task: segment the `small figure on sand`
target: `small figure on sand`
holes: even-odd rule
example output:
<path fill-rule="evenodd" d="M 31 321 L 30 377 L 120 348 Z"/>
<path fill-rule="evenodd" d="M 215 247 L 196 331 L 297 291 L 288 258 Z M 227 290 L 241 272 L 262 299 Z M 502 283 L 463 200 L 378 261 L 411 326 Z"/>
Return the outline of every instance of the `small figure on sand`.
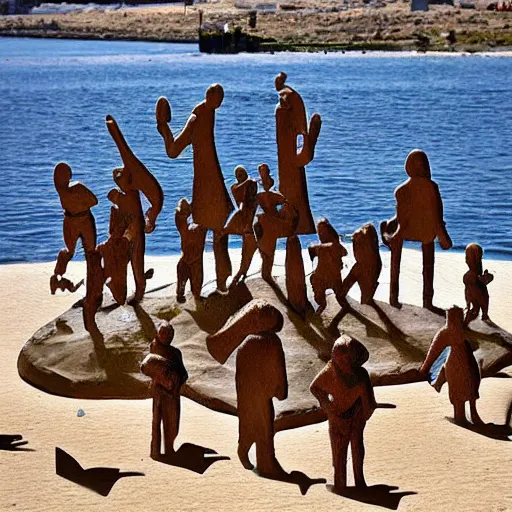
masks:
<path fill-rule="evenodd" d="M 366 423 L 373 413 L 377 406 L 371 382 L 367 371 L 362 365 L 368 360 L 369 354 L 366 348 L 358 341 L 344 334 L 334 343 L 331 359 L 324 368 L 315 378 L 310 387 L 311 392 L 317 399 L 328 419 L 334 470 L 334 489 L 341 492 L 347 486 L 347 464 L 348 446 L 351 445 L 354 477 L 356 487 L 366 487 L 363 468 L 365 454 L 363 433 Z"/>
<path fill-rule="evenodd" d="M 432 384 L 439 393 L 445 378 L 449 388 L 449 398 L 454 408 L 454 415 L 456 423 L 463 425 L 467 423 L 465 408 L 465 402 L 469 401 L 472 421 L 474 425 L 482 425 L 483 423 L 476 410 L 476 401 L 479 397 L 480 373 L 479 367 L 470 344 L 464 337 L 463 310 L 457 306 L 453 306 L 447 312 L 445 325 L 436 333 L 420 371 L 423 375 L 427 375 L 435 363 L 440 364 L 437 360 L 440 356 L 447 357 L 437 379 Z"/>
<path fill-rule="evenodd" d="M 206 228 L 193 222 L 191 218 L 192 213 L 192 209 L 186 198 L 182 198 L 178 203 L 175 213 L 175 224 L 181 238 L 181 247 L 182 255 L 177 266 L 177 285 L 176 289 L 177 297 L 177 301 L 181 303 L 185 302 L 185 288 L 188 281 L 190 280 L 192 294 L 196 299 L 200 299 L 203 280 L 203 255 L 207 230 Z"/>
<path fill-rule="evenodd" d="M 59 252 L 53 275 L 50 280 L 51 293 L 55 295 L 56 289 L 75 291 L 81 284 L 75 285 L 68 280 L 62 281 L 62 277 L 66 272 L 68 264 L 75 252 L 77 241 L 81 240 L 86 259 L 89 253 L 96 249 L 96 227 L 91 208 L 98 204 L 96 196 L 86 186 L 79 182 L 71 182 L 72 170 L 66 163 L 61 162 L 54 168 L 54 179 L 55 187 L 58 192 L 64 215 L 63 226 L 63 235 L 66 248 Z"/>
<path fill-rule="evenodd" d="M 234 350 L 239 347 L 236 356 L 236 383 L 239 424 L 239 435 L 238 456 L 245 469 L 254 469 L 249 457 L 249 451 L 252 445 L 256 443 L 256 454 L 257 468 L 260 475 L 272 477 L 282 477 L 286 474 L 275 457 L 274 440 L 274 414 L 273 397 L 284 401 L 288 395 L 288 386 L 284 352 L 281 341 L 277 333 L 282 329 L 284 320 L 280 311 L 264 300 L 253 300 L 232 316 L 218 332 L 207 337 L 207 348 L 211 355 L 223 365 Z"/>
<path fill-rule="evenodd" d="M 494 278 L 493 274 L 490 274 L 487 269 L 483 272 L 483 266 L 482 262 L 483 254 L 483 250 L 481 246 L 475 243 L 471 243 L 466 247 L 465 254 L 466 263 L 469 268 L 468 272 L 464 275 L 463 280 L 465 287 L 465 296 L 467 307 L 464 319 L 464 325 L 467 325 L 478 317 L 481 309 L 482 313 L 482 320 L 489 320 L 488 312 L 489 304 L 489 296 L 487 286 Z"/>
<path fill-rule="evenodd" d="M 156 109 L 157 128 L 164 141 L 167 155 L 172 159 L 177 158 L 188 145 L 192 145 L 194 173 L 192 197 L 192 216 L 195 223 L 213 231 L 213 243 L 217 281 L 217 289 L 223 292 L 227 290 L 226 285 L 227 278 L 231 275 L 231 264 L 228 251 L 228 236 L 221 234 L 230 213 L 235 209 L 226 188 L 216 150 L 214 133 L 215 125 L 215 111 L 221 106 L 224 96 L 222 85 L 214 84 L 207 89 L 204 100 L 194 108 L 185 126 L 179 135 L 175 138 L 169 126 L 171 119 L 171 109 L 169 103 L 165 97 L 160 97 L 157 102 Z"/>
<path fill-rule="evenodd" d="M 164 456 L 173 456 L 175 452 L 174 443 L 179 433 L 180 415 L 180 398 L 181 388 L 188 378 L 188 374 L 183 363 L 181 351 L 171 345 L 174 335 L 174 328 L 166 322 L 159 328 L 156 338 L 151 342 L 150 351 L 141 364 L 141 372 L 152 379 L 151 389 L 153 398 L 153 417 L 152 422 L 151 457 L 157 460 L 161 455 L 161 449 L 162 427 L 163 425 L 164 449 Z"/>
<path fill-rule="evenodd" d="M 329 288 L 333 290 L 340 305 L 343 306 L 345 302 L 342 292 L 342 277 L 341 273 L 343 266 L 342 258 L 348 254 L 346 248 L 341 244 L 339 235 L 336 230 L 326 218 L 320 218 L 317 222 L 317 232 L 320 243 L 313 243 L 308 246 L 309 256 L 313 262 L 316 257 L 318 261 L 316 268 L 311 274 L 310 281 L 313 289 L 315 301 L 319 305 L 315 313 L 320 314 L 327 307 L 326 296 L 326 292 Z"/>
<path fill-rule="evenodd" d="M 383 243 L 391 249 L 390 304 L 395 307 L 400 307 L 399 298 L 399 278 L 402 249 L 404 241 L 416 241 L 422 243 L 423 260 L 423 307 L 435 311 L 433 304 L 434 287 L 433 289 L 435 249 L 434 242 L 437 237 L 442 250 L 446 250 L 452 248 L 452 242 L 448 234 L 443 217 L 443 206 L 441 196 L 437 185 L 431 178 L 430 165 L 426 154 L 422 150 L 416 149 L 409 153 L 405 162 L 405 169 L 409 177 L 406 181 L 397 187 L 395 191 L 396 207 L 396 216 L 388 221 L 383 221 L 380 226 Z"/>

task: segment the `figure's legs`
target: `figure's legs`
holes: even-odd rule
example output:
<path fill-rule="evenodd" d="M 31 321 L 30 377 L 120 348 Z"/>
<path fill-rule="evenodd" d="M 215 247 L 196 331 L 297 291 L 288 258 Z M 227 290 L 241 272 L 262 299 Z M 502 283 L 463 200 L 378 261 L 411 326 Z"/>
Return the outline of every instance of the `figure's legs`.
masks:
<path fill-rule="evenodd" d="M 182 256 L 178 262 L 177 269 L 177 284 L 176 288 L 177 302 L 181 303 L 185 302 L 185 290 L 186 284 L 190 276 L 190 269 L 188 264 L 184 260 Z"/>
<path fill-rule="evenodd" d="M 326 290 L 325 286 L 320 286 L 319 284 L 313 285 L 313 282 L 312 284 L 314 292 L 314 297 L 315 301 L 318 305 L 316 312 L 318 314 L 322 313 L 325 309 L 327 305 L 326 296 Z"/>
<path fill-rule="evenodd" d="M 454 410 L 454 418 L 456 423 L 462 425 L 467 423 L 467 421 L 465 413 L 465 402 L 458 402 L 453 404 Z"/>
<path fill-rule="evenodd" d="M 350 442 L 350 437 L 337 432 L 337 430 L 329 420 L 329 432 L 331 444 L 333 462 L 334 472 L 334 486 L 336 490 L 340 491 L 346 488 L 347 472 L 346 468 L 349 442 Z"/>
<path fill-rule="evenodd" d="M 340 278 L 334 282 L 332 286 L 332 290 L 334 291 L 336 298 L 340 306 L 342 307 L 346 304 L 346 300 L 345 297 L 343 293 L 343 285 L 342 280 L 340 275 Z"/>
<path fill-rule="evenodd" d="M 191 285 L 191 289 L 192 293 L 195 298 L 201 298 L 201 292 L 203 281 L 203 263 L 202 258 L 200 260 L 190 265 L 189 268 Z"/>
<path fill-rule="evenodd" d="M 249 458 L 249 451 L 254 441 L 248 437 L 242 426 L 239 426 L 238 456 L 239 459 L 245 469 L 252 470 L 254 467 Z"/>
<path fill-rule="evenodd" d="M 401 259 L 403 245 L 403 241 L 400 239 L 393 239 L 390 244 L 391 254 L 391 265 L 390 288 L 390 296 L 389 301 L 391 306 L 396 307 L 400 307 L 399 298 L 399 279 Z"/>
<path fill-rule="evenodd" d="M 471 418 L 474 425 L 483 425 L 483 422 L 478 413 L 476 407 L 476 400 L 474 399 L 475 400 L 470 400 L 470 408 Z"/>
<path fill-rule="evenodd" d="M 258 214 L 258 220 L 254 225 L 254 232 L 256 236 L 258 246 L 262 260 L 262 278 L 269 283 L 273 283 L 272 272 L 277 239 L 269 228 L 265 214 Z"/>
<path fill-rule="evenodd" d="M 64 242 L 66 247 L 59 252 L 54 272 L 55 275 L 64 275 L 67 269 L 67 265 L 74 255 L 78 239 L 80 235 L 80 231 L 75 227 L 76 219 L 65 216 L 63 222 L 63 234 Z"/>
<path fill-rule="evenodd" d="M 152 427 L 151 447 L 150 454 L 153 459 L 159 456 L 161 452 L 161 427 L 162 413 L 161 394 L 156 388 L 156 386 L 153 386 L 153 390 Z"/>
<path fill-rule="evenodd" d="M 466 327 L 469 323 L 477 318 L 480 311 L 480 308 L 477 303 L 473 304 L 469 303 L 464 318 L 464 324 Z"/>
<path fill-rule="evenodd" d="M 487 293 L 482 297 L 482 299 L 481 304 L 480 304 L 482 312 L 482 320 L 488 320 L 489 318 L 488 313 L 489 301 L 489 297 Z"/>
<path fill-rule="evenodd" d="M 146 286 L 146 281 L 144 269 L 145 239 L 145 235 L 143 230 L 136 235 L 133 245 L 132 260 L 131 258 L 132 269 L 135 281 L 135 294 L 131 302 L 135 302 L 136 303 L 141 301 L 144 295 Z"/>
<path fill-rule="evenodd" d="M 242 258 L 240 268 L 236 275 L 234 277 L 232 281 L 231 285 L 235 287 L 241 278 L 245 278 L 249 269 L 255 252 L 257 248 L 256 238 L 253 233 L 244 233 L 242 241 Z"/>
<path fill-rule="evenodd" d="M 179 392 L 175 397 L 166 391 L 162 401 L 162 412 L 164 436 L 164 445 L 165 455 L 170 455 L 175 454 L 174 443 L 179 431 L 180 413 L 180 397 Z"/>
<path fill-rule="evenodd" d="M 262 413 L 261 422 L 256 441 L 256 456 L 258 473 L 263 476 L 273 476 L 285 473 L 275 456 L 274 439 L 274 406 L 270 398 L 262 409 Z"/>
<path fill-rule="evenodd" d="M 435 249 L 434 242 L 426 244 L 422 244 L 423 260 L 423 308 L 431 309 L 433 305 L 434 285 L 434 271 Z"/>
<path fill-rule="evenodd" d="M 353 464 L 354 478 L 356 487 L 366 487 L 367 485 L 364 477 L 364 473 L 363 468 L 365 452 L 363 435 L 364 433 L 363 428 L 356 428 L 351 437 L 352 462 Z"/>
<path fill-rule="evenodd" d="M 81 222 L 80 231 L 80 235 L 84 252 L 85 253 L 92 251 L 96 249 L 97 239 L 97 235 L 95 221 L 93 216 L 91 212 L 89 212 L 88 216 L 82 218 Z"/>
<path fill-rule="evenodd" d="M 228 235 L 222 236 L 222 233 L 218 231 L 213 231 L 213 245 L 215 261 L 217 288 L 220 291 L 227 291 L 226 284 L 227 278 L 232 274 L 232 268 L 228 250 Z"/>

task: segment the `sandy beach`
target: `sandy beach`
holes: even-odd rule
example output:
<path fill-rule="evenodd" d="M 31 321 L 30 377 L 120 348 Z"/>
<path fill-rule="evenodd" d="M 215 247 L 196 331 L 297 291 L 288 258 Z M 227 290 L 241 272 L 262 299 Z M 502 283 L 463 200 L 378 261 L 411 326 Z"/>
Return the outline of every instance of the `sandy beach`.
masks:
<path fill-rule="evenodd" d="M 181 42 L 198 42 L 199 10 L 203 11 L 203 23 L 222 31 L 226 22 L 232 31 L 237 26 L 245 32 L 271 42 L 274 50 L 345 49 L 388 50 L 483 51 L 510 50 L 512 46 L 512 34 L 510 27 L 512 12 L 493 12 L 485 10 L 488 3 L 481 0 L 474 2 L 475 10 L 445 5 L 431 5 L 428 12 L 411 12 L 409 2 L 383 1 L 368 6 L 358 0 L 348 3 L 343 7 L 329 0 L 316 0 L 312 2 L 299 2 L 279 3 L 279 8 L 268 11 L 259 11 L 255 29 L 248 26 L 249 13 L 258 3 L 229 0 L 223 0 L 188 7 L 185 15 L 182 4 L 140 8 L 122 8 L 114 10 L 92 10 L 62 14 L 39 14 L 19 16 L 0 16 L 0 36 L 42 37 L 84 39 L 109 39 Z"/>
<path fill-rule="evenodd" d="M 178 443 L 192 443 L 212 449 L 232 460 L 217 461 L 203 475 L 153 461 L 149 457 L 151 425 L 151 401 L 93 401 L 68 399 L 46 394 L 24 383 L 18 376 L 16 364 L 19 350 L 32 333 L 72 305 L 81 293 L 50 296 L 47 284 L 55 263 L 0 265 L 1 313 L 3 327 L 0 337 L 4 365 L 0 377 L 0 434 L 22 433 L 32 451 L 0 451 L 0 509 L 31 511 L 86 511 L 251 510 L 373 510 L 378 508 L 330 493 L 324 484 L 313 485 L 304 497 L 296 485 L 263 479 L 242 468 L 237 458 L 237 418 L 213 412 L 186 399 L 182 400 L 182 420 Z M 405 493 L 399 504 L 400 510 L 471 511 L 512 511 L 512 492 L 509 479 L 512 466 L 511 443 L 489 438 L 456 426 L 449 421 L 452 411 L 445 386 L 440 396 L 426 382 L 402 386 L 378 387 L 375 391 L 378 402 L 396 405 L 396 409 L 378 409 L 366 427 L 366 478 L 370 486 L 381 484 L 398 487 L 391 493 Z M 276 438 L 276 456 L 287 471 L 300 471 L 312 478 L 325 478 L 332 484 L 331 454 L 326 423 L 277 433 Z M 120 479 L 106 498 L 57 476 L 55 472 L 55 446 L 64 449 L 86 468 L 103 466 L 141 472 L 146 475 Z M 462 275 L 465 270 L 464 254 L 437 254 L 435 286 L 435 303 L 440 306 L 463 305 Z M 512 261 L 483 260 L 496 278 L 489 288 L 491 298 L 490 317 L 502 327 L 512 331 L 512 300 L 508 290 L 512 275 Z M 479 411 L 485 422 L 503 423 L 512 397 L 512 379 L 495 377 L 483 380 L 480 389 Z M 421 252 L 406 250 L 403 257 L 402 284 L 402 301 L 419 305 L 421 301 Z M 155 280 L 149 288 L 174 281 L 176 257 L 149 257 L 146 262 L 155 268 Z M 385 301 L 387 295 L 389 254 L 386 253 L 377 298 Z M 84 273 L 85 264 L 78 262 L 69 265 L 69 275 L 76 279 Z M 207 279 L 213 276 L 210 252 L 206 257 Z M 85 410 L 85 416 L 77 417 L 78 408 Z M 503 374 L 512 377 L 510 367 Z"/>

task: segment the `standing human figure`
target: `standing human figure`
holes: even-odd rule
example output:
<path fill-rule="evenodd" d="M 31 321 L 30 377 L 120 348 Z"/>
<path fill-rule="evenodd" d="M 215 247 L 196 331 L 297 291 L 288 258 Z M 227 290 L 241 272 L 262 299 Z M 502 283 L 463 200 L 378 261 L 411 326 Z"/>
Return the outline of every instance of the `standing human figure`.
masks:
<path fill-rule="evenodd" d="M 431 178 L 430 165 L 426 154 L 422 150 L 416 149 L 409 153 L 405 162 L 405 169 L 409 177 L 406 181 L 396 188 L 395 192 L 396 206 L 396 216 L 388 221 L 383 221 L 380 226 L 383 243 L 391 249 L 390 304 L 395 307 L 399 307 L 399 278 L 402 249 L 404 241 L 418 241 L 422 243 L 423 261 L 423 308 L 434 309 L 433 304 L 434 287 L 433 289 L 435 251 L 434 240 L 438 238 L 441 248 L 445 250 L 452 247 L 452 242 L 446 229 L 443 217 L 443 206 L 441 196 L 437 185 Z"/>
<path fill-rule="evenodd" d="M 60 282 L 67 269 L 67 265 L 74 255 L 77 241 L 81 240 L 86 259 L 89 253 L 96 249 L 96 227 L 91 208 L 98 204 L 96 196 L 86 186 L 79 182 L 71 182 L 72 171 L 68 164 L 61 162 L 54 168 L 54 184 L 60 199 L 64 215 L 63 224 L 63 236 L 66 247 L 59 252 L 53 275 L 50 280 L 50 286 L 52 295 L 58 288 L 71 290 L 75 287 L 68 287 L 67 280 L 61 283 Z"/>
<path fill-rule="evenodd" d="M 313 114 L 308 129 L 305 105 L 300 94 L 285 83 L 287 78 L 286 73 L 280 73 L 275 79 L 275 87 L 279 95 L 279 102 L 275 109 L 276 125 L 276 137 L 278 153 L 278 166 L 279 190 L 297 210 L 299 218 L 297 228 L 297 235 L 304 234 L 314 234 L 315 226 L 310 208 L 305 167 L 313 160 L 315 148 L 321 127 L 321 119 L 319 114 Z M 298 153 L 297 136 L 303 136 L 303 146 Z"/>
<path fill-rule="evenodd" d="M 169 126 L 171 119 L 171 111 L 170 106 L 166 98 L 160 97 L 156 106 L 157 129 L 163 138 L 167 155 L 171 158 L 177 158 L 188 145 L 192 145 L 194 173 L 192 197 L 192 216 L 195 223 L 213 231 L 213 240 L 217 282 L 217 290 L 226 291 L 226 282 L 231 273 L 231 264 L 228 251 L 228 236 L 222 233 L 229 215 L 234 208 L 225 185 L 216 149 L 214 133 L 215 123 L 215 111 L 221 106 L 224 96 L 223 88 L 218 84 L 213 84 L 206 91 L 205 99 L 194 108 L 185 126 L 179 135 L 175 138 Z"/>
<path fill-rule="evenodd" d="M 117 146 L 124 166 L 113 170 L 114 181 L 121 190 L 122 194 L 109 194 L 109 199 L 120 208 L 123 215 L 131 219 L 126 234 L 132 245 L 131 262 L 135 283 L 135 293 L 130 303 L 139 303 L 143 298 L 146 286 L 146 274 L 144 268 L 145 242 L 145 234 L 153 232 L 156 226 L 156 220 L 163 207 L 164 196 L 160 185 L 153 175 L 135 155 L 129 147 L 113 116 L 106 116 L 106 124 L 109 132 Z M 144 215 L 140 195 L 141 191 L 151 204 Z"/>

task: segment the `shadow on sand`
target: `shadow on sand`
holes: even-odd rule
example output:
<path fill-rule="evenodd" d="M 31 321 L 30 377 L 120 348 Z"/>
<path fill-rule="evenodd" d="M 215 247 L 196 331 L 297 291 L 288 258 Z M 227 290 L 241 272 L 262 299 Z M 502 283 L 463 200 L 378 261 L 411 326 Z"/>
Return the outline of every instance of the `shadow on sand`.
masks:
<path fill-rule="evenodd" d="M 397 510 L 401 500 L 405 496 L 418 494 L 414 491 L 392 492 L 398 490 L 398 487 L 381 484 L 365 487 L 364 488 L 352 487 L 348 487 L 341 491 L 335 489 L 333 485 L 327 485 L 327 489 L 331 492 L 338 495 L 352 500 L 393 510 Z"/>
<path fill-rule="evenodd" d="M 28 441 L 21 438 L 23 437 L 21 434 L 7 435 L 6 434 L 2 435 L 0 433 L 0 450 L 7 451 L 35 451 L 30 448 L 21 448 L 28 443 Z"/>

